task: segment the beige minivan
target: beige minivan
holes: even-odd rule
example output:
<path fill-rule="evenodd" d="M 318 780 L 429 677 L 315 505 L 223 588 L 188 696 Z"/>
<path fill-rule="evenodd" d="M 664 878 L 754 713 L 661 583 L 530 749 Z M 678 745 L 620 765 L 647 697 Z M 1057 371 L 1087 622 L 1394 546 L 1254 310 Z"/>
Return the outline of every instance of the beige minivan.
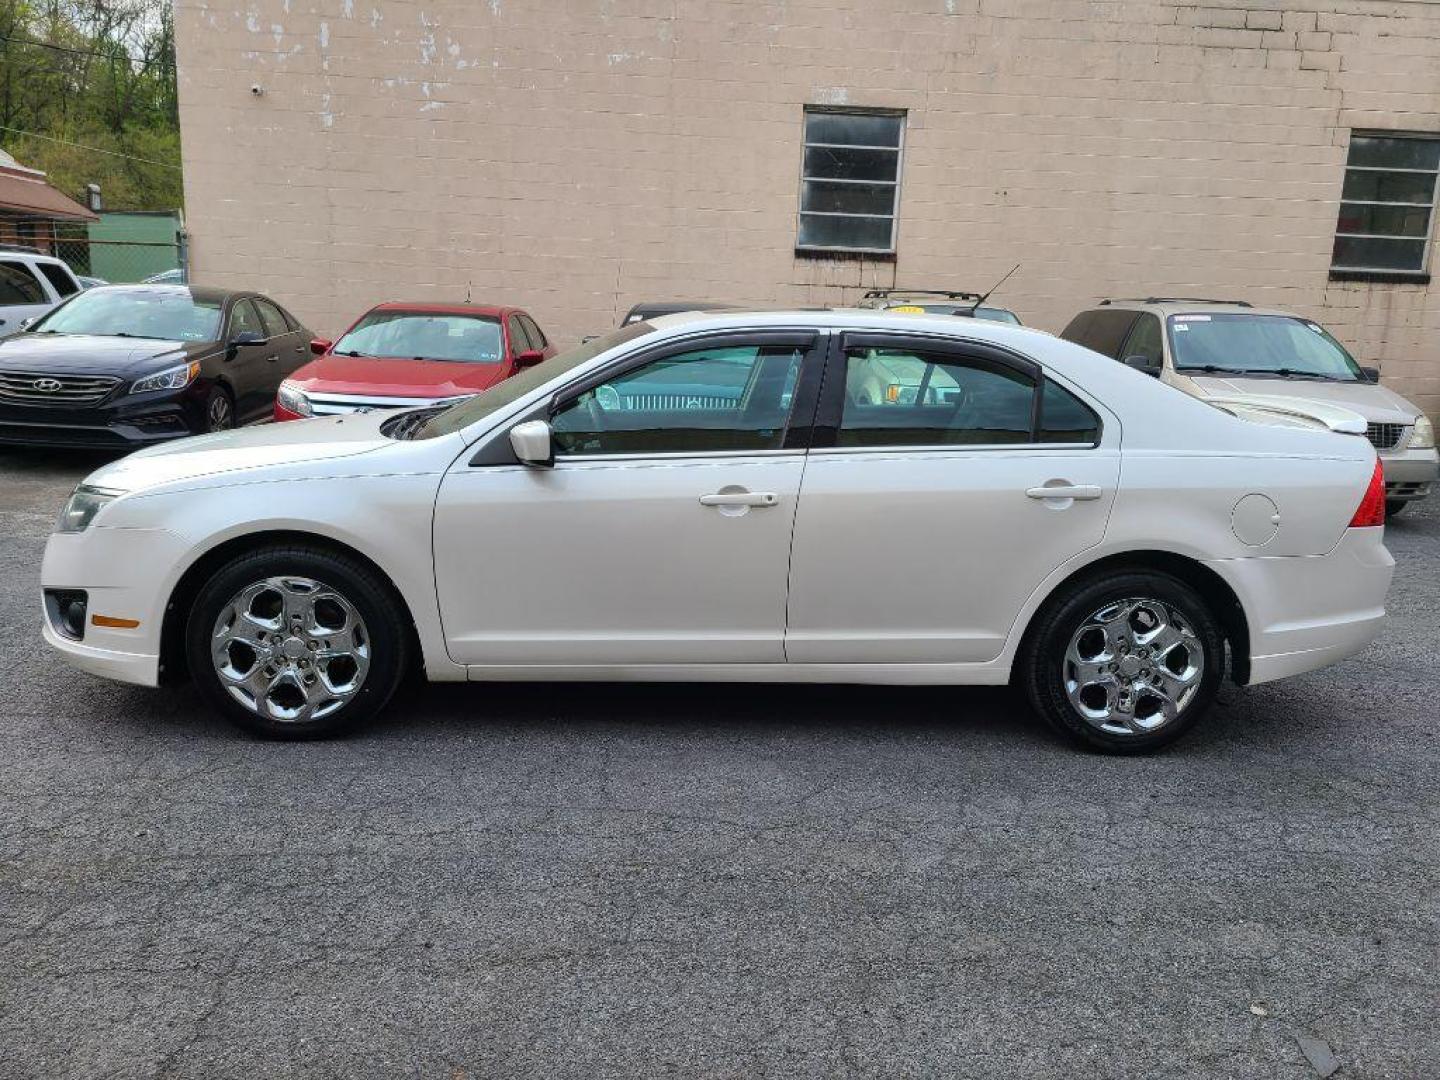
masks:
<path fill-rule="evenodd" d="M 1256 308 L 1244 301 L 1154 297 L 1107 300 L 1073 318 L 1059 336 L 1157 377 L 1195 397 L 1212 398 L 1253 395 L 1294 397 L 1343 407 L 1361 415 L 1367 421 L 1367 435 L 1384 462 L 1387 516 L 1398 514 L 1411 501 L 1427 496 L 1440 471 L 1432 422 L 1411 402 L 1378 382 L 1378 371 L 1360 366 L 1334 337 L 1314 321 L 1287 311 Z"/>

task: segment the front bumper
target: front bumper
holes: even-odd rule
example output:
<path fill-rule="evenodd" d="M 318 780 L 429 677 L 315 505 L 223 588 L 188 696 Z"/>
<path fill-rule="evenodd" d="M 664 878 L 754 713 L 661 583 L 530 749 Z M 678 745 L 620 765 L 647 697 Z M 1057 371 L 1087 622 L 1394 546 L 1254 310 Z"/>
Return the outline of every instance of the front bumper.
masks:
<path fill-rule="evenodd" d="M 1405 449 L 1380 453 L 1386 484 L 1386 495 L 1388 500 L 1411 500 L 1425 497 L 1430 493 L 1432 486 L 1440 475 L 1440 456 L 1434 448 L 1421 450 Z"/>
<path fill-rule="evenodd" d="M 1384 602 L 1396 564 L 1383 542 L 1383 528 L 1350 528 L 1331 552 L 1317 556 L 1263 557 L 1217 560 L 1206 563 L 1228 582 L 1243 602 L 1250 633 L 1250 684 L 1266 682 L 1326 666 L 1360 651 L 1380 633 L 1385 615 Z"/>
<path fill-rule="evenodd" d="M 155 528 L 110 528 L 94 526 L 80 533 L 54 533 L 47 543 L 41 571 L 42 590 L 83 590 L 87 595 L 87 621 L 80 641 L 62 632 L 49 605 L 41 604 L 44 639 L 74 667 L 99 676 L 149 686 L 159 685 L 163 623 L 168 600 L 189 545 L 183 538 L 167 530 Z M 138 627 L 116 627 L 95 625 L 95 616 L 134 620 Z"/>
<path fill-rule="evenodd" d="M 135 448 L 204 431 L 204 409 L 193 385 L 185 390 L 131 395 L 121 392 L 92 407 L 53 407 L 0 403 L 0 444 L 85 448 Z"/>

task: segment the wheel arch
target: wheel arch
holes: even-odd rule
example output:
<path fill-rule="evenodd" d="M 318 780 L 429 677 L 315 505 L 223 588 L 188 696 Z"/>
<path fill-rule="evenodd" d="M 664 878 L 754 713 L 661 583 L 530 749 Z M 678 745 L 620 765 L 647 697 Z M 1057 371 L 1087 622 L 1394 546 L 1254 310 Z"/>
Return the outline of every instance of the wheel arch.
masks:
<path fill-rule="evenodd" d="M 267 529 L 230 537 L 219 542 L 199 554 L 181 574 L 167 598 L 162 623 L 160 650 L 160 679 L 162 686 L 184 681 L 189 675 L 184 638 L 185 624 L 194 601 L 205 581 L 220 567 L 237 556 L 262 547 L 302 545 L 344 556 L 362 564 L 374 574 L 390 592 L 403 613 L 416 663 L 423 665 L 423 654 L 413 612 L 403 593 L 390 574 L 372 558 L 351 545 L 326 535 L 294 529 Z"/>
<path fill-rule="evenodd" d="M 1062 592 L 1079 581 L 1111 573 L 1134 570 L 1162 572 L 1177 578 L 1196 590 L 1207 603 L 1218 620 L 1231 652 L 1230 675 L 1235 684 L 1245 685 L 1250 679 L 1250 635 L 1249 622 L 1242 603 L 1232 587 L 1220 574 L 1197 559 L 1170 551 L 1158 550 L 1136 550 L 1110 554 L 1075 569 L 1051 587 L 1042 601 L 1033 608 L 1022 633 L 1016 655 L 1022 655 L 1042 615 Z"/>

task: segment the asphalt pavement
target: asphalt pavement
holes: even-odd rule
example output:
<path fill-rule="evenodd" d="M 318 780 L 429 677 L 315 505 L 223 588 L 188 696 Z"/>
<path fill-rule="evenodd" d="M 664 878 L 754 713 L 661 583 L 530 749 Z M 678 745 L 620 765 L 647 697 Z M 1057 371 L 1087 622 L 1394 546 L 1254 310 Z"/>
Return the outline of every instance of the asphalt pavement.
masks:
<path fill-rule="evenodd" d="M 43 543 L 68 488 L 99 462 L 94 457 L 0 452 L 0 1077 L 395 1077 L 1147 1077 L 1283 1078 L 1440 1077 L 1440 504 L 1398 520 L 1387 537 L 1399 563 L 1386 634 L 1362 655 L 1326 671 L 1252 689 L 1227 688 L 1206 724 L 1172 752 L 1143 760 L 1096 757 L 1057 741 L 1005 690 L 817 687 L 524 685 L 411 687 L 381 721 L 348 740 L 282 746 L 246 738 L 207 713 L 192 689 L 155 692 L 70 672 L 39 638 L 38 576 Z"/>

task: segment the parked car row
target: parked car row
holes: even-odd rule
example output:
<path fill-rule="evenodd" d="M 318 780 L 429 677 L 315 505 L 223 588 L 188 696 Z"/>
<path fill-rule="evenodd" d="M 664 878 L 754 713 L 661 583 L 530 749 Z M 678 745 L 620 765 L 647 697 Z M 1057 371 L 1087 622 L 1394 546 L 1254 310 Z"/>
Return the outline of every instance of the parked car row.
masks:
<path fill-rule="evenodd" d="M 348 728 L 386 707 L 412 667 L 436 681 L 540 679 L 1015 684 L 1044 719 L 1084 745 L 1118 753 L 1166 746 L 1201 719 L 1226 675 L 1241 684 L 1266 682 L 1330 664 L 1361 649 L 1378 633 L 1394 562 L 1383 544 L 1384 475 L 1359 416 L 1332 404 L 1303 410 L 1270 393 L 1200 399 L 1070 341 L 1003 322 L 942 314 L 844 309 L 679 314 L 637 322 L 521 369 L 485 392 L 445 405 L 324 415 L 148 448 L 96 470 L 74 491 L 47 546 L 42 575 L 45 639 L 82 670 L 148 686 L 190 677 L 213 706 L 253 731 L 273 737 L 309 737 Z M 386 353 L 474 356 L 492 367 L 521 360 L 505 309 L 471 313 L 489 329 L 403 306 L 369 313 L 324 358 L 387 365 Z M 209 320 L 139 330 L 224 344 L 226 322 L 261 298 L 215 293 Z M 142 377 L 189 385 L 186 361 L 153 356 L 147 342 Z M 154 297 L 161 309 L 208 295 L 193 288 Z"/>
<path fill-rule="evenodd" d="M 554 355 L 554 347 L 531 315 L 516 306 L 386 302 L 365 313 L 334 342 L 315 337 L 276 302 L 262 295 L 161 283 L 85 290 L 59 259 L 18 250 L 0 257 L 0 300 L 35 300 L 8 313 L 30 332 L 0 345 L 0 442 L 121 446 L 219 430 L 267 416 L 283 421 L 368 409 L 447 404 L 473 396 Z M 1151 297 L 1137 300 L 1107 300 L 1075 317 L 1060 335 L 1190 394 L 1213 400 L 1259 395 L 1292 398 L 1311 410 L 1325 403 L 1358 412 L 1386 468 L 1386 507 L 1392 516 L 1431 492 L 1440 468 L 1432 422 L 1413 404 L 1378 382 L 1378 372 L 1361 367 L 1336 339 L 1316 323 L 1294 313 L 1256 308 L 1243 301 Z M 859 403 L 879 405 L 942 404 L 959 390 L 940 381 L 921 385 L 925 368 L 898 357 L 875 356 L 846 375 Z M 939 314 L 1020 325 L 1015 312 L 986 303 L 989 295 L 966 291 L 877 289 L 866 293 L 856 307 L 899 314 Z M 621 326 L 684 311 L 734 311 L 736 306 L 715 302 L 673 301 L 636 304 Z"/>

